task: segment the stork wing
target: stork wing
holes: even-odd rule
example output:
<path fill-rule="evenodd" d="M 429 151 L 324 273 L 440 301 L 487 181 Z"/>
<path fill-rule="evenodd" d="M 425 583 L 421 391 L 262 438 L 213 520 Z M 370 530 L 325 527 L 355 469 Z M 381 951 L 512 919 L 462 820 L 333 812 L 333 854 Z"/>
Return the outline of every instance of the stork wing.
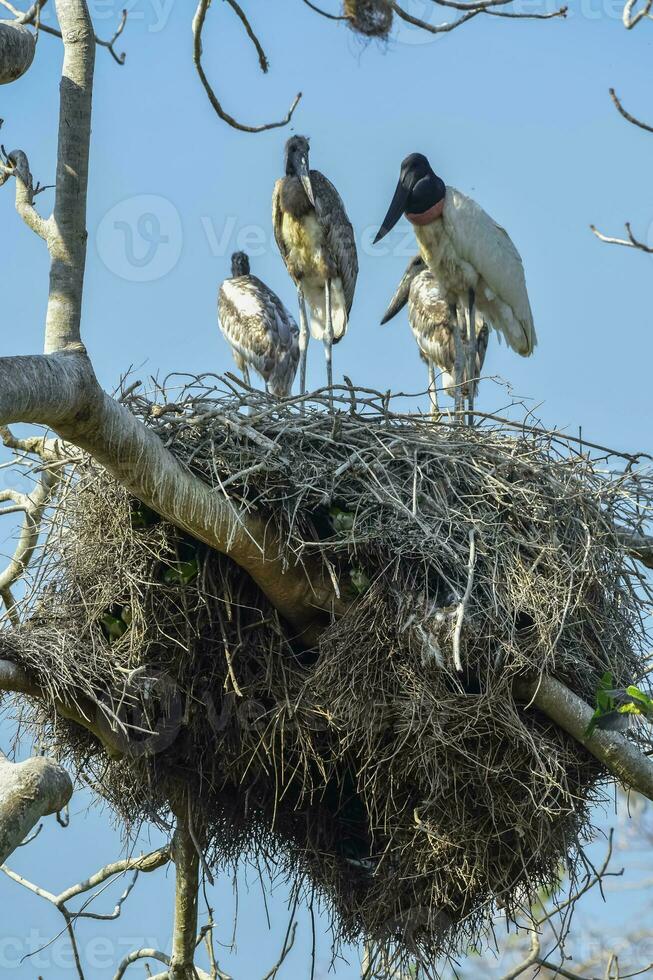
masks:
<path fill-rule="evenodd" d="M 277 180 L 274 186 L 272 200 L 272 215 L 273 229 L 276 242 L 285 264 L 287 259 L 287 251 L 282 233 L 282 224 L 283 214 L 280 201 L 283 178 Z"/>
<path fill-rule="evenodd" d="M 495 296 L 510 308 L 524 335 L 516 337 L 506 333 L 506 339 L 511 347 L 526 355 L 532 353 L 537 341 L 521 257 L 506 231 L 500 226 L 474 201 L 452 187 L 447 187 L 445 206 L 442 219 L 455 248 L 460 257 L 472 265 Z"/>
<path fill-rule="evenodd" d="M 296 345 L 299 331 L 295 322 L 278 297 L 268 286 L 255 276 L 249 275 L 227 279 L 221 285 L 218 296 L 218 316 L 221 329 L 226 339 L 236 351 L 264 375 L 270 369 L 265 366 L 278 358 L 280 354 Z"/>
<path fill-rule="evenodd" d="M 343 203 L 336 189 L 326 177 L 318 171 L 310 170 L 311 182 L 316 203 L 316 213 L 324 234 L 327 246 L 336 264 L 339 275 L 342 281 L 347 313 L 349 314 L 353 300 L 358 271 L 358 263 L 354 232 Z"/>

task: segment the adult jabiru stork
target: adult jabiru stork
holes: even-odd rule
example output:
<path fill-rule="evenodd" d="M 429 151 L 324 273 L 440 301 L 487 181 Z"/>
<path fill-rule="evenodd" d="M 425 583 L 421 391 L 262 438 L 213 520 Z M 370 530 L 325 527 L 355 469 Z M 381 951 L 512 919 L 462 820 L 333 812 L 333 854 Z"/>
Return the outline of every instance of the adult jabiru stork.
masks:
<path fill-rule="evenodd" d="M 408 302 L 408 320 L 422 359 L 428 365 L 429 392 L 433 415 L 439 415 L 436 371 L 441 372 L 442 386 L 447 394 L 457 400 L 459 394 L 455 382 L 456 350 L 456 311 L 447 300 L 444 292 L 419 254 L 411 259 L 380 323 L 387 324 Z M 481 373 L 488 345 L 489 327 L 477 312 L 475 319 L 476 337 L 476 360 L 473 385 L 475 395 L 478 390 L 478 378 Z M 462 367 L 462 397 L 468 397 L 468 365 Z"/>
<path fill-rule="evenodd" d="M 455 303 L 460 317 L 466 320 L 468 377 L 474 377 L 476 359 L 475 346 L 476 331 L 470 328 L 475 321 L 475 309 L 504 336 L 509 346 L 522 356 L 530 356 L 536 345 L 536 336 L 521 257 L 507 233 L 477 203 L 443 181 L 433 170 L 424 154 L 412 153 L 402 163 L 397 187 L 386 216 L 375 238 L 375 243 L 381 240 L 404 214 L 413 225 L 421 255 L 450 302 Z M 473 387 L 470 387 L 470 421 L 473 413 Z"/>
<path fill-rule="evenodd" d="M 242 372 L 246 383 L 250 384 L 249 367 L 253 368 L 263 379 L 268 392 L 280 398 L 290 395 L 299 360 L 299 330 L 296 323 L 275 293 L 258 278 L 250 273 L 249 257 L 243 252 L 234 252 L 231 261 L 231 277 L 224 280 L 220 287 L 218 297 L 218 314 L 220 329 L 231 347 L 236 365 Z"/>
<path fill-rule="evenodd" d="M 310 329 L 313 337 L 323 341 L 327 365 L 327 377 L 332 403 L 332 346 L 344 337 L 353 300 L 358 270 L 358 261 L 353 229 L 338 191 L 323 174 L 309 168 L 309 142 L 305 136 L 293 136 L 287 141 L 285 149 L 285 176 L 275 183 L 272 202 L 273 227 L 276 241 L 287 269 L 297 288 L 300 317 L 300 385 L 302 395 L 306 389 L 306 361 L 309 331 L 306 310 L 306 301 L 310 309 Z"/>

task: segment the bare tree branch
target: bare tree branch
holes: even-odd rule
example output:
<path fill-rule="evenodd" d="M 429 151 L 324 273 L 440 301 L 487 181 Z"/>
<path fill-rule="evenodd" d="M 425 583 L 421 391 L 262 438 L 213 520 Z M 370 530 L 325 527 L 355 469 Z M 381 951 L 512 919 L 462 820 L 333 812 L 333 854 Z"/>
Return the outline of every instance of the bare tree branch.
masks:
<path fill-rule="evenodd" d="M 55 699 L 54 706 L 56 711 L 63 718 L 81 726 L 97 737 L 111 758 L 119 758 L 123 756 L 125 748 L 125 740 L 116 729 L 116 720 L 108 716 L 106 711 L 100 704 L 92 702 L 87 697 L 79 696 L 72 704 Z M 0 692 L 23 694 L 47 704 L 52 702 L 47 691 L 40 687 L 36 681 L 9 659 L 0 659 Z M 5 656 L 12 652 L 5 650 L 0 637 L 0 656 Z"/>
<path fill-rule="evenodd" d="M 230 5 L 241 21 L 249 38 L 252 42 L 256 50 L 262 72 L 267 73 L 269 69 L 269 62 L 260 42 L 253 30 L 247 17 L 240 5 L 234 0 L 227 0 L 228 4 Z"/>
<path fill-rule="evenodd" d="M 315 12 L 328 19 L 336 21 L 346 21 L 350 19 L 346 16 L 333 14 L 322 9 L 309 0 L 302 0 L 306 5 Z"/>
<path fill-rule="evenodd" d="M 30 67 L 34 58 L 36 43 L 35 35 L 18 21 L 0 20 L 0 84 L 10 83 L 21 77 Z"/>
<path fill-rule="evenodd" d="M 466 0 L 434 0 L 440 6 L 456 9 L 464 12 L 460 17 L 452 21 L 436 25 L 431 24 L 409 13 L 392 0 L 392 9 L 403 20 L 434 34 L 448 33 L 480 14 L 484 14 L 514 19 L 536 19 L 545 20 L 560 17 L 566 17 L 568 7 L 564 6 L 553 12 L 539 13 L 522 13 L 514 11 L 499 11 L 493 8 L 505 6 L 513 0 L 478 0 L 478 2 L 466 2 Z"/>
<path fill-rule="evenodd" d="M 51 760 L 44 757 L 36 757 L 14 765 L 0 752 L 0 862 L 4 862 L 7 858 L 24 840 L 41 818 L 64 808 L 72 795 L 73 787 L 69 776 L 63 768 Z"/>
<path fill-rule="evenodd" d="M 114 976 L 113 980 L 122 980 L 123 976 L 130 965 L 142 959 L 152 959 L 165 964 L 169 965 L 170 959 L 166 954 L 159 950 L 152 948 L 143 948 L 133 951 L 126 955 L 120 963 Z M 168 977 L 167 973 L 157 975 L 160 977 Z"/>
<path fill-rule="evenodd" d="M 4 603 L 9 617 L 15 622 L 15 606 L 12 593 L 13 586 L 25 573 L 30 563 L 39 540 L 42 517 L 60 480 L 60 473 L 55 470 L 45 470 L 41 475 L 39 482 L 33 491 L 28 494 L 20 494 L 10 490 L 0 491 L 0 503 L 5 499 L 14 499 L 16 506 L 24 515 L 23 523 L 14 553 L 7 566 L 0 573 L 0 598 Z M 0 513 L 10 513 L 10 510 L 5 510 Z"/>
<path fill-rule="evenodd" d="M 653 126 L 645 123 L 635 117 L 625 110 L 614 89 L 610 87 L 609 93 L 615 106 L 621 115 L 630 123 L 650 133 L 653 133 Z"/>
<path fill-rule="evenodd" d="M 28 227 L 44 240 L 47 240 L 48 221 L 40 216 L 34 206 L 35 191 L 27 157 L 22 150 L 12 150 L 6 157 L 5 161 L 0 163 L 0 186 L 11 176 L 15 177 L 16 185 L 15 207 L 17 212 Z"/>
<path fill-rule="evenodd" d="M 470 10 L 457 19 L 448 23 L 443 23 L 439 25 L 432 25 L 409 13 L 399 6 L 396 2 L 396 0 L 392 0 L 392 10 L 404 21 L 434 34 L 445 33 L 453 30 L 467 21 L 472 19 L 480 14 L 482 10 L 477 8 Z"/>
<path fill-rule="evenodd" d="M 224 110 L 205 74 L 202 63 L 202 33 L 207 12 L 210 5 L 210 0 L 199 0 L 198 6 L 192 22 L 193 38 L 193 61 L 203 86 L 212 106 L 220 118 L 233 128 L 243 132 L 255 133 L 282 127 L 288 124 L 302 96 L 301 92 L 297 94 L 286 116 L 281 120 L 256 126 L 249 126 L 241 123 Z"/>
<path fill-rule="evenodd" d="M 140 872 L 153 872 L 169 862 L 171 856 L 170 849 L 166 847 L 136 858 L 126 859 L 109 864 L 84 881 L 72 886 L 56 895 L 37 885 L 3 865 L 0 869 L 9 878 L 40 897 L 50 902 L 63 916 L 67 933 L 71 941 L 78 977 L 84 980 L 84 974 L 74 931 L 75 921 L 80 918 L 111 920 L 118 918 L 124 903 L 131 891 Z M 118 900 L 113 912 L 104 914 L 86 911 L 86 907 L 97 896 L 91 896 L 79 911 L 71 911 L 67 906 L 67 902 L 77 896 L 97 887 L 107 880 L 130 871 L 134 873 L 132 880 Z"/>
<path fill-rule="evenodd" d="M 649 569 L 653 569 L 653 538 L 648 535 L 625 531 L 619 531 L 618 534 L 621 542 L 625 550 L 635 559 L 640 562 Z"/>
<path fill-rule="evenodd" d="M 639 0 L 627 0 L 624 6 L 622 18 L 624 26 L 629 30 L 636 26 L 642 19 L 651 18 L 651 10 L 653 6 L 653 0 L 645 0 L 640 10 L 633 13 Z"/>
<path fill-rule="evenodd" d="M 631 225 L 628 221 L 625 225 L 628 239 L 622 239 L 615 237 L 607 236 L 600 232 L 594 225 L 590 225 L 590 229 L 599 240 L 605 243 L 634 248 L 648 254 L 653 254 L 653 247 L 648 246 L 647 244 L 635 238 L 632 232 Z"/>

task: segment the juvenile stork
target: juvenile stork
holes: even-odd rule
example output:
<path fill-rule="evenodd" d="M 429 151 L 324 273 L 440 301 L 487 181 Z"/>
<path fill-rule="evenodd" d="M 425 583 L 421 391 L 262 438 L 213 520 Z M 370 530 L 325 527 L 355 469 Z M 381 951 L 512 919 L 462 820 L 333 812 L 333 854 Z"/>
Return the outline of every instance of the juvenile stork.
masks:
<path fill-rule="evenodd" d="M 375 238 L 375 243 L 381 240 L 404 214 L 413 225 L 422 258 L 440 285 L 448 302 L 455 303 L 461 321 L 466 320 L 468 377 L 474 376 L 476 360 L 476 332 L 470 326 L 474 323 L 476 308 L 489 323 L 504 336 L 509 346 L 522 356 L 529 356 L 537 343 L 521 258 L 509 236 L 477 203 L 443 181 L 432 169 L 427 158 L 418 152 L 407 156 L 401 166 L 399 181 L 386 216 Z M 470 421 L 473 413 L 473 389 L 470 387 Z"/>
<path fill-rule="evenodd" d="M 231 261 L 231 277 L 224 280 L 220 287 L 218 297 L 218 314 L 220 329 L 231 347 L 237 367 L 242 371 L 245 381 L 249 384 L 249 367 L 253 368 L 263 379 L 269 393 L 281 398 L 290 394 L 299 359 L 299 330 L 294 320 L 275 293 L 264 283 L 250 272 L 249 257 L 243 252 L 234 252 Z"/>
<path fill-rule="evenodd" d="M 410 261 L 380 324 L 388 323 L 408 302 L 408 320 L 422 359 L 428 365 L 429 392 L 433 415 L 439 415 L 436 369 L 442 374 L 442 385 L 447 394 L 454 398 L 458 395 L 454 374 L 456 354 L 454 327 L 456 313 L 448 302 L 440 285 L 426 266 L 421 256 L 417 255 Z M 478 312 L 475 319 L 476 337 L 476 360 L 474 378 L 478 379 L 481 373 L 488 344 L 489 328 Z M 462 380 L 462 397 L 469 397 L 468 369 L 465 365 Z M 473 385 L 475 395 L 478 389 L 478 380 L 474 380 Z"/>
<path fill-rule="evenodd" d="M 353 229 L 340 196 L 329 180 L 319 171 L 309 169 L 309 142 L 305 136 L 293 136 L 287 141 L 285 149 L 285 176 L 275 183 L 272 202 L 272 213 L 275 238 L 287 269 L 297 288 L 300 317 L 300 385 L 302 395 L 306 389 L 306 360 L 309 332 L 306 309 L 306 301 L 310 309 L 310 329 L 314 338 L 323 341 L 326 357 L 328 386 L 332 387 L 332 346 L 341 340 L 346 331 L 358 273 L 358 260 Z"/>

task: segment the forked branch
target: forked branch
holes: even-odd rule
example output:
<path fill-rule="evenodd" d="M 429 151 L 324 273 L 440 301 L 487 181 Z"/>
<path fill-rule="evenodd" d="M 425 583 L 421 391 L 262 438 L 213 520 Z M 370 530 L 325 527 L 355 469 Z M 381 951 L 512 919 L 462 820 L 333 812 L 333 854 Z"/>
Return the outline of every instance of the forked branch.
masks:
<path fill-rule="evenodd" d="M 206 93 L 213 108 L 219 117 L 233 128 L 243 132 L 256 133 L 285 126 L 289 123 L 302 96 L 301 92 L 297 94 L 285 117 L 277 121 L 253 126 L 241 123 L 224 109 L 205 73 L 202 61 L 202 34 L 205 24 L 206 17 L 210 4 L 210 0 L 199 0 L 195 15 L 192 22 L 193 40 L 193 62 Z M 262 70 L 267 71 L 267 60 L 258 41 L 241 8 L 230 0 L 231 5 L 245 25 L 249 37 L 255 42 Z"/>

